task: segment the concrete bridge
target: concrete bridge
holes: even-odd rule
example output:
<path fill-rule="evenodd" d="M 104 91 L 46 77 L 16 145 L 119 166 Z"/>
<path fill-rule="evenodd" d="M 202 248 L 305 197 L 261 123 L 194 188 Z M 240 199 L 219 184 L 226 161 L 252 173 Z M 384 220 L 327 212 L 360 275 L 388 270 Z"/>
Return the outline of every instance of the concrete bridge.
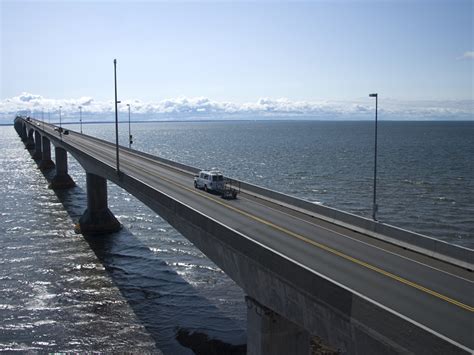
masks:
<path fill-rule="evenodd" d="M 116 168 L 116 147 L 112 143 L 71 131 L 67 135 L 57 131 L 57 127 L 30 118 L 16 117 L 15 129 L 42 169 L 56 168 L 56 175 L 52 182 L 52 188 L 67 188 L 74 185 L 67 171 L 67 152 L 73 156 L 86 171 L 88 205 L 79 222 L 82 234 L 110 233 L 119 230 L 120 224 L 107 207 L 107 179 L 124 188 L 164 218 L 232 278 L 246 292 L 248 348 L 248 354 L 310 354 L 310 339 L 316 335 L 342 353 L 359 354 L 401 353 L 439 354 L 472 353 L 474 348 L 473 288 L 473 250 L 448 244 L 438 240 L 322 206 L 243 182 L 238 200 L 226 200 L 193 188 L 193 176 L 198 169 L 120 146 L 120 172 Z M 55 147 L 55 165 L 51 159 L 51 142 Z"/>

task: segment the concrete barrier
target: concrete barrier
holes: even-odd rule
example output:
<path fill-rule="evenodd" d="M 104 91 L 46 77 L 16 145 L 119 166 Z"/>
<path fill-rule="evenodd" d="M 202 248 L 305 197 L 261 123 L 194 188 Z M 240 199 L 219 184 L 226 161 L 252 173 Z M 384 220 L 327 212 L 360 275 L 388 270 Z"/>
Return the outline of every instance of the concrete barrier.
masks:
<path fill-rule="evenodd" d="M 258 197 L 264 198 L 281 205 L 290 208 L 296 207 L 304 211 L 309 211 L 316 217 L 357 232 L 365 234 L 422 254 L 471 270 L 474 270 L 474 250 L 467 248 L 451 244 L 438 239 L 406 230 L 393 226 L 342 211 L 329 207 L 318 205 L 302 199 L 241 181 L 241 189 Z"/>

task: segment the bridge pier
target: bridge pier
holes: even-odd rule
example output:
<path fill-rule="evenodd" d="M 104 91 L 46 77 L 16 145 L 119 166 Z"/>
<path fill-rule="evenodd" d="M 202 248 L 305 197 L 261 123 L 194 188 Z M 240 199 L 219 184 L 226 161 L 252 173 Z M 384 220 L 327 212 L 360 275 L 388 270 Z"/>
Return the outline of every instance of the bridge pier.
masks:
<path fill-rule="evenodd" d="M 22 141 L 25 142 L 27 141 L 28 136 L 26 126 L 27 125 L 21 124 L 20 131 L 20 136 Z"/>
<path fill-rule="evenodd" d="M 42 152 L 41 134 L 37 131 L 34 132 L 35 151 L 33 155 L 34 160 L 38 160 L 42 158 Z"/>
<path fill-rule="evenodd" d="M 55 165 L 53 161 L 51 159 L 51 151 L 50 140 L 45 136 L 44 135 L 41 139 L 42 143 L 42 159 L 39 166 L 41 170 L 46 170 L 54 167 Z"/>
<path fill-rule="evenodd" d="M 80 233 L 87 235 L 92 235 L 114 233 L 121 229 L 121 225 L 119 222 L 108 208 L 107 193 L 107 179 L 91 173 L 86 173 L 87 195 L 87 208 L 82 217 L 80 218 L 79 223 Z"/>
<path fill-rule="evenodd" d="M 55 147 L 56 169 L 56 173 L 51 182 L 50 187 L 53 189 L 65 189 L 70 188 L 75 186 L 75 183 L 69 175 L 68 173 L 67 158 L 67 151 L 60 147 Z"/>
<path fill-rule="evenodd" d="M 34 134 L 34 130 L 32 129 L 30 130 L 28 130 L 25 145 L 28 150 L 35 148 Z"/>
<path fill-rule="evenodd" d="M 20 128 L 21 133 L 20 137 L 21 137 L 22 142 L 26 142 L 28 138 L 28 131 L 26 129 L 26 125 L 21 125 L 21 130 Z"/>
<path fill-rule="evenodd" d="M 306 355 L 310 355 L 310 342 L 311 336 L 307 331 L 273 311 L 259 303 L 251 297 L 246 296 L 247 310 L 247 354 L 251 355 L 270 354 L 282 355 L 285 354 Z"/>
<path fill-rule="evenodd" d="M 24 124 L 17 118 L 14 122 L 14 126 L 18 134 L 23 142 L 25 142 L 27 137 Z"/>

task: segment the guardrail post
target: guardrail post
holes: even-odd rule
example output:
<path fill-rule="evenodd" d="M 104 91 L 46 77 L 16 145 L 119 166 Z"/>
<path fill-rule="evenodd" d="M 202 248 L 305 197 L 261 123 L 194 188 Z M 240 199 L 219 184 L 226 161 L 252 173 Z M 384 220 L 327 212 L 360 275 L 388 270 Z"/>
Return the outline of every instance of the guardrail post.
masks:
<path fill-rule="evenodd" d="M 252 298 L 247 296 L 246 298 L 247 308 L 247 354 L 251 355 L 270 354 L 279 354 L 310 355 L 310 335 L 306 330 L 302 328 L 266 307 L 262 305 Z"/>
<path fill-rule="evenodd" d="M 87 189 L 87 208 L 83 215 L 80 219 L 78 225 L 78 231 L 86 235 L 93 235 L 113 233 L 121 229 L 121 225 L 109 209 L 107 199 L 107 179 L 91 173 L 86 173 Z"/>

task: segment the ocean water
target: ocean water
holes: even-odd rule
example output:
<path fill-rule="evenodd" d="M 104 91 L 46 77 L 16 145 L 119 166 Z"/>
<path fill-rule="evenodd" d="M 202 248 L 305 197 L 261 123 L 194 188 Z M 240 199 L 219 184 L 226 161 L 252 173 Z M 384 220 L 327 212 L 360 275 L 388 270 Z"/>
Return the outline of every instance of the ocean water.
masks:
<path fill-rule="evenodd" d="M 49 189 L 47 180 L 53 172 L 41 173 L 12 127 L 0 127 L 0 179 L 0 239 L 0 350 L 71 352 L 88 351 L 122 351 L 182 354 L 221 352 L 244 353 L 246 308 L 243 292 L 217 267 L 161 218 L 119 187 L 109 183 L 109 206 L 125 228 L 118 233 L 100 238 L 85 238 L 74 233 L 73 227 L 86 206 L 85 173 L 77 162 L 69 156 L 69 172 L 78 185 L 74 189 L 56 193 Z M 367 217 L 371 215 L 373 181 L 374 126 L 371 122 L 263 121 L 237 121 L 233 122 L 188 122 L 132 123 L 133 148 L 201 168 L 219 167 L 225 174 L 318 203 Z M 379 122 L 377 199 L 381 221 L 474 249 L 474 139 L 474 122 Z M 114 141 L 114 125 L 83 125 L 84 133 Z M 127 146 L 128 124 L 120 124 L 120 143 Z M 79 126 L 71 124 L 70 129 L 79 130 Z"/>

